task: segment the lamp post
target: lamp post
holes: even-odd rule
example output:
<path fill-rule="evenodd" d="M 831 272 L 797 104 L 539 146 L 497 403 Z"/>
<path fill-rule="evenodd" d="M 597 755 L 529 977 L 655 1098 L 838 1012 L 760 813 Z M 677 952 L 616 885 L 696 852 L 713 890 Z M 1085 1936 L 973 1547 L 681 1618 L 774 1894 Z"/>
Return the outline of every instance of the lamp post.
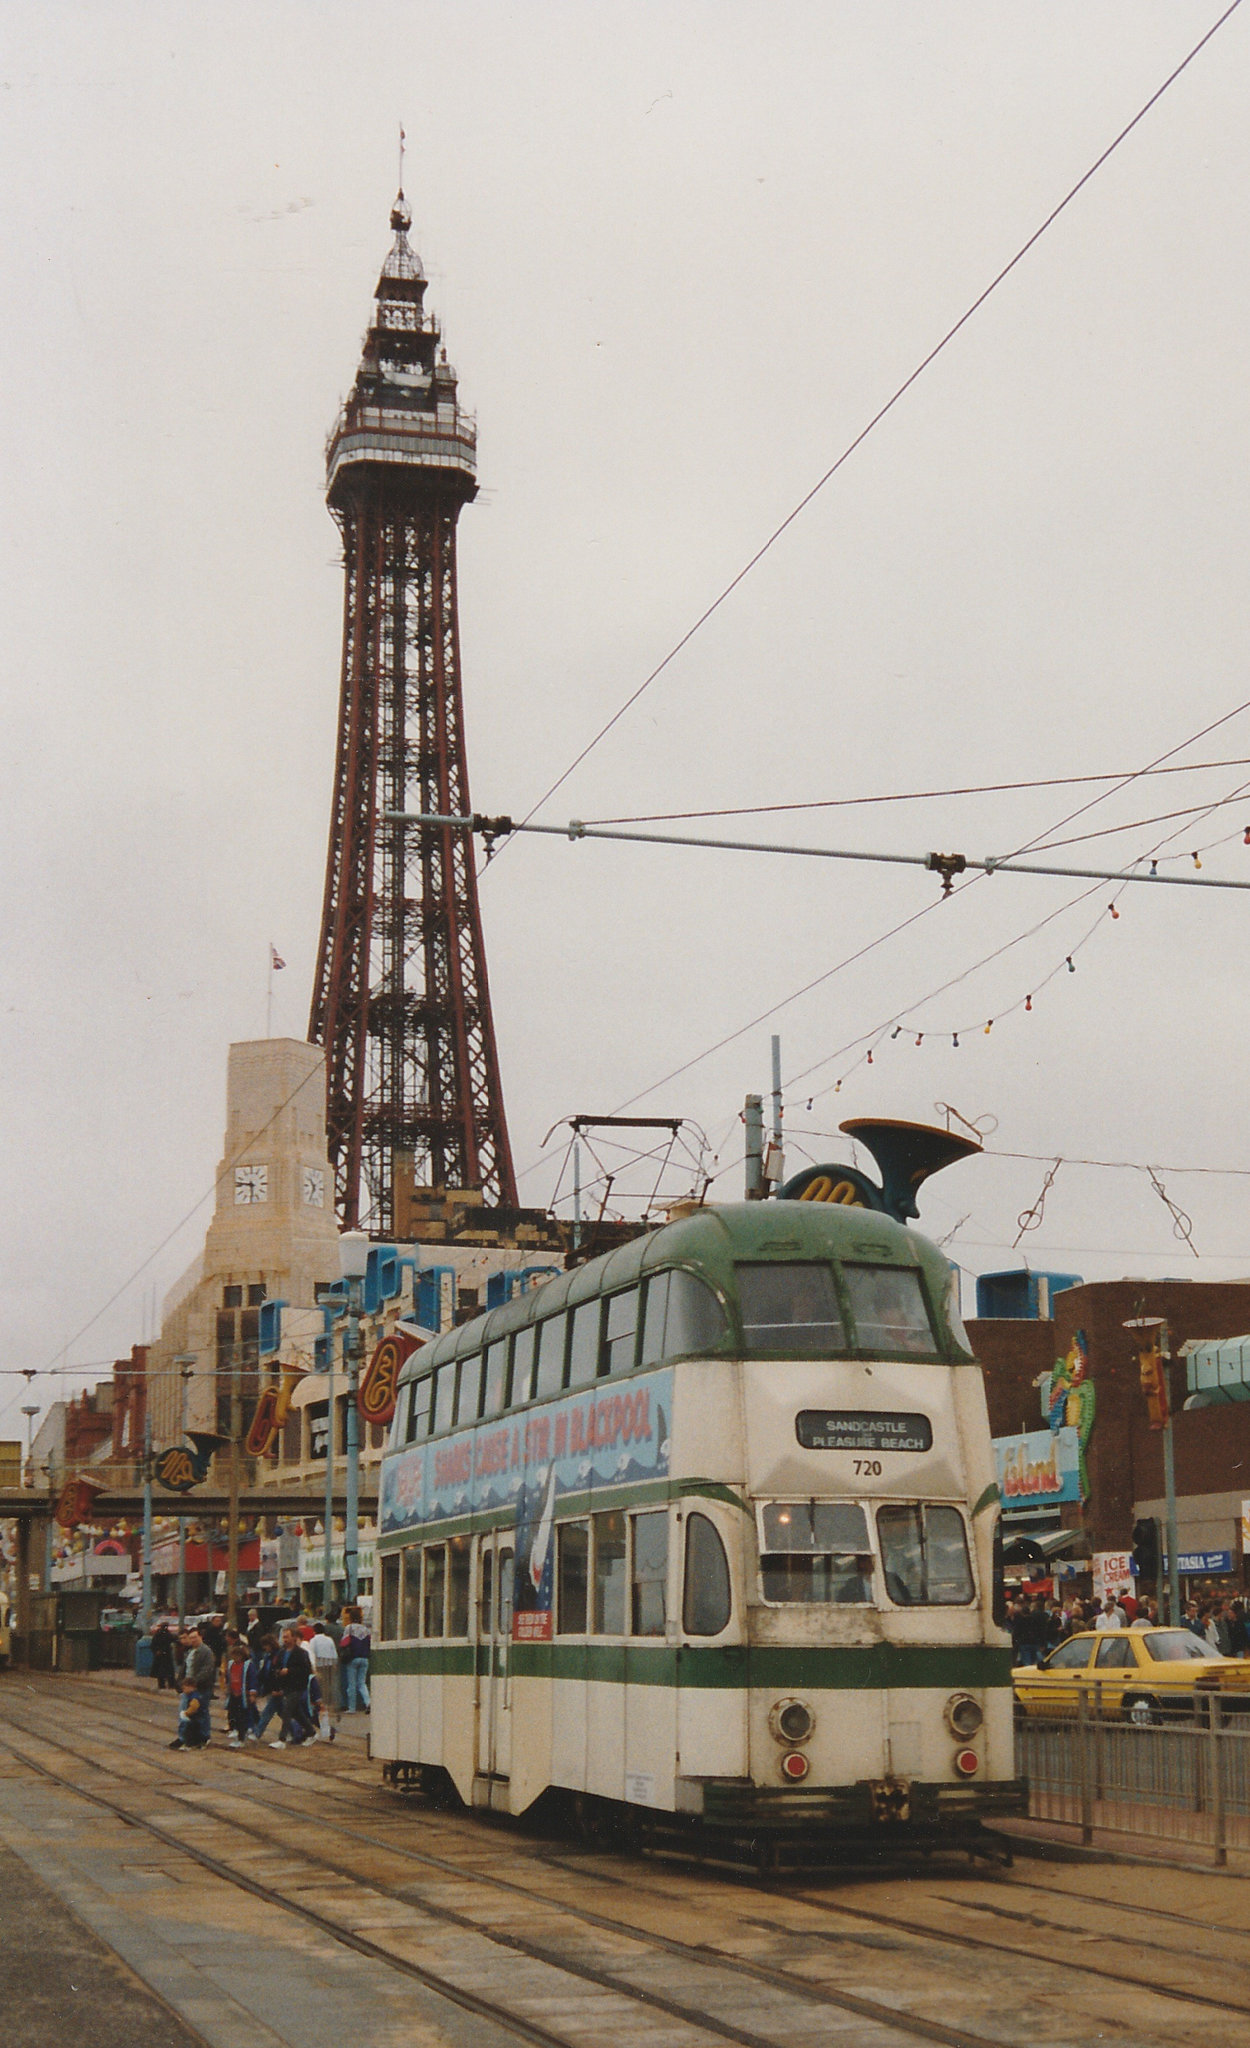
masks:
<path fill-rule="evenodd" d="M 1124 1322 L 1125 1329 L 1135 1334 L 1142 1384 L 1151 1412 L 1151 1428 L 1161 1430 L 1163 1455 L 1168 1573 L 1168 1620 L 1173 1627 L 1181 1623 L 1179 1556 L 1172 1411 L 1169 1367 L 1171 1356 L 1169 1327 L 1165 1318 L 1140 1316 Z"/>
<path fill-rule="evenodd" d="M 187 1407 L 188 1383 L 197 1362 L 197 1354 L 177 1354 L 172 1362 L 178 1368 L 180 1377 L 179 1402 L 179 1442 L 185 1442 L 187 1426 Z M 186 1620 L 186 1516 L 181 1513 L 178 1517 L 178 1551 L 177 1604 L 179 1623 Z"/>
<path fill-rule="evenodd" d="M 21 1412 L 27 1419 L 27 1456 L 26 1463 L 29 1482 L 33 1485 L 33 1427 L 34 1419 L 40 1412 L 39 1404 L 23 1405 Z"/>
<path fill-rule="evenodd" d="M 151 1634 L 152 1547 L 152 1422 L 145 1389 L 145 1404 L 143 1446 L 143 1510 L 141 1619 L 143 1634 Z"/>
<path fill-rule="evenodd" d="M 347 1604 L 354 1605 L 358 1596 L 359 1508 L 359 1432 L 358 1391 L 361 1348 L 360 1321 L 363 1303 L 363 1282 L 367 1267 L 369 1240 L 364 1232 L 347 1232 L 341 1237 L 343 1277 L 348 1281 L 348 1300 L 344 1350 L 347 1382 L 345 1448 L 346 1457 L 344 1573 Z"/>
<path fill-rule="evenodd" d="M 327 1618 L 333 1602 L 333 1561 L 332 1556 L 333 1534 L 334 1462 L 334 1339 L 332 1329 L 327 1338 L 327 1393 L 326 1460 L 324 1513 L 323 1598 L 323 1613 Z"/>

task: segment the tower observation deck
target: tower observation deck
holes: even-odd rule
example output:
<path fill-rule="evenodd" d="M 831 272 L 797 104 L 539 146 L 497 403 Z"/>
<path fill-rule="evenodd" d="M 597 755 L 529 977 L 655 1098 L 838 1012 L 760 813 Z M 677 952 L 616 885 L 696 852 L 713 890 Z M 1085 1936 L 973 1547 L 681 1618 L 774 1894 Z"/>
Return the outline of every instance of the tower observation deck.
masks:
<path fill-rule="evenodd" d="M 457 610 L 456 531 L 460 508 L 476 494 L 476 423 L 462 408 L 437 321 L 424 307 L 426 277 L 407 237 L 412 219 L 401 189 L 390 216 L 395 239 L 381 271 L 355 384 L 327 442 L 327 502 L 342 535 L 345 578 L 341 692 L 322 926 L 308 1037 L 327 1051 L 327 1135 L 341 1220 L 383 1236 L 394 1232 L 396 1173 L 408 1184 L 479 1191 L 492 1205 L 514 1207 L 516 1194 L 491 1013 L 472 844 L 468 833 L 394 823 L 387 813 L 469 815 Z"/>

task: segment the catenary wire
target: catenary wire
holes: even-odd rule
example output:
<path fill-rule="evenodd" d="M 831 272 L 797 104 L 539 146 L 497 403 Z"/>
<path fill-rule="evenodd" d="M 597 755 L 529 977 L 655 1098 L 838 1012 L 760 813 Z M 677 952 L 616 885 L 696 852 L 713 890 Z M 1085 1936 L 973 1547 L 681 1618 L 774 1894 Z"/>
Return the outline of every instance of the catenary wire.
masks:
<path fill-rule="evenodd" d="M 629 695 L 525 814 L 527 822 L 547 803 L 737 589 L 878 426 L 885 419 L 1014 270 L 1242 4 L 1233 0 L 985 287 L 850 442 L 655 667 Z"/>
<path fill-rule="evenodd" d="M 720 818 L 754 816 L 999 794 L 1100 783 L 1122 783 L 1135 779 L 1133 771 L 1109 771 L 1099 774 L 1054 777 L 998 783 L 767 804 L 720 807 L 713 809 L 600 817 L 587 820 L 587 824 L 608 825 L 691 822 Z M 1168 765 L 1136 771 L 1136 777 L 1185 774 L 1250 765 L 1250 757 L 1196 763 Z"/>

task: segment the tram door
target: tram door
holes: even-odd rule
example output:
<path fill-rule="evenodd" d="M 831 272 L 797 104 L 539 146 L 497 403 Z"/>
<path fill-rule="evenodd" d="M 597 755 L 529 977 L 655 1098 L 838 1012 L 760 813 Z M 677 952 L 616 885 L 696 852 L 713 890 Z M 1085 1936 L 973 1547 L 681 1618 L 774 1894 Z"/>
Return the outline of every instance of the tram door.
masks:
<path fill-rule="evenodd" d="M 480 1555 L 478 1661 L 480 1675 L 477 1773 L 504 1778 L 510 1776 L 511 1726 L 511 1704 L 509 1671 L 513 1596 L 514 1539 L 510 1531 L 483 1535 Z"/>

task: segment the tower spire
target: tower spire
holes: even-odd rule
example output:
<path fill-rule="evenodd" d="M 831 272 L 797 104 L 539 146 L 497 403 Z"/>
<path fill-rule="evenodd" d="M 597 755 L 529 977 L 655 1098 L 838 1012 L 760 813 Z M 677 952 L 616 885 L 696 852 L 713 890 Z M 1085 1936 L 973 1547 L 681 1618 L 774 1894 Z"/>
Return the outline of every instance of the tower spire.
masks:
<path fill-rule="evenodd" d="M 470 835 L 443 827 L 406 828 L 395 816 L 406 811 L 466 816 L 471 812 L 465 752 L 456 585 L 456 526 L 461 507 L 476 495 L 476 425 L 459 405 L 456 373 L 445 358 L 438 321 L 425 309 L 426 275 L 407 238 L 412 219 L 403 192 L 402 181 L 390 218 L 395 239 L 382 267 L 355 382 L 327 446 L 327 502 L 343 536 L 345 578 L 343 656 L 336 766 L 321 938 L 308 1037 L 327 1048 L 327 1132 L 342 1220 L 385 1236 L 397 1231 L 396 1186 L 435 1186 L 479 1191 L 494 1205 L 516 1206 L 516 1190 L 495 1043 Z"/>

